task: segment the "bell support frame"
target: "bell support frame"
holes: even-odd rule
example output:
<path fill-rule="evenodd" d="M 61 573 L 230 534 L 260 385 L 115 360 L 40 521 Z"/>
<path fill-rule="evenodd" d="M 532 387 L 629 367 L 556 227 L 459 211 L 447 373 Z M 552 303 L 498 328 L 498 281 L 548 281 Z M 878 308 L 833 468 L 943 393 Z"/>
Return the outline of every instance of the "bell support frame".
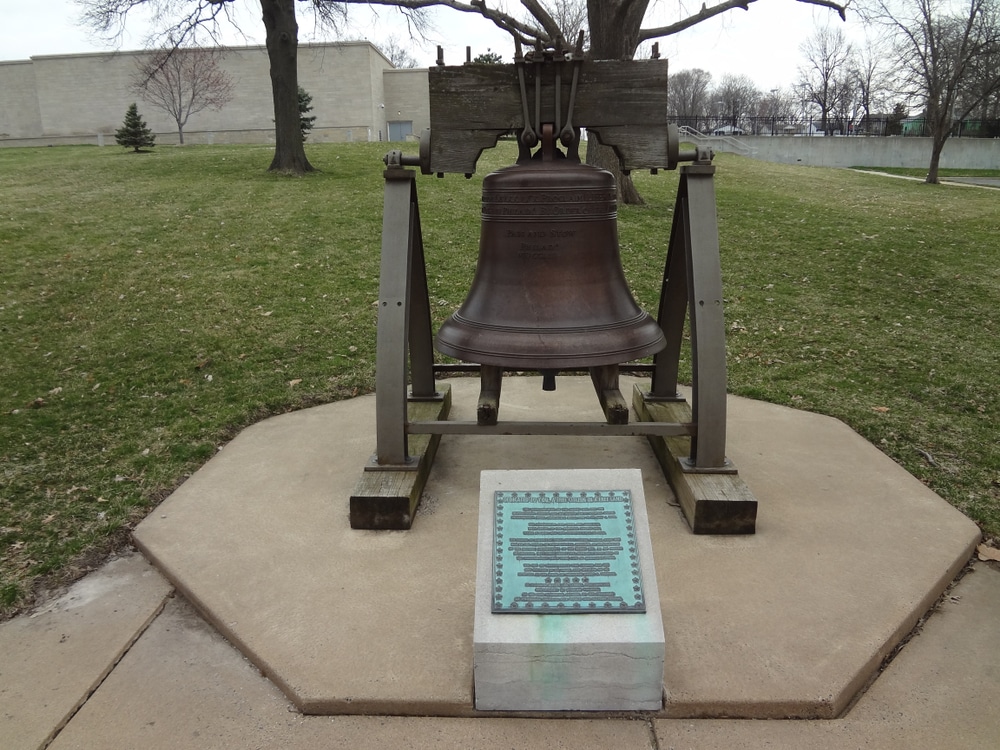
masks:
<path fill-rule="evenodd" d="M 525 71 L 508 65 L 440 66 L 429 71 L 432 130 L 423 134 L 418 158 L 391 151 L 386 157 L 385 190 L 376 363 L 376 450 L 350 498 L 350 525 L 360 529 L 409 529 L 442 434 L 573 435 L 646 435 L 694 533 L 754 534 L 757 501 L 725 455 L 726 425 L 725 337 L 712 153 L 705 149 L 680 153 L 677 127 L 666 124 L 666 61 L 648 61 L 571 63 L 579 69 L 580 86 L 572 119 L 614 149 L 625 169 L 677 168 L 679 161 L 694 162 L 682 168 L 665 263 L 658 321 L 668 343 L 650 365 L 621 365 L 621 370 L 650 373 L 650 390 L 636 388 L 631 401 L 640 421 L 627 424 L 627 408 L 618 388 L 618 365 L 590 373 L 607 422 L 503 422 L 496 419 L 502 373 L 486 372 L 478 365 L 461 366 L 462 371 L 484 374 L 484 396 L 480 397 L 477 422 L 447 421 L 452 398 L 448 384 L 435 384 L 435 375 L 455 367 L 434 364 L 430 312 L 414 169 L 418 166 L 423 174 L 472 173 L 482 149 L 494 146 L 499 135 L 525 125 L 519 79 Z M 691 320 L 692 405 L 676 392 L 684 320 Z M 542 107 L 540 120 L 554 122 L 562 116 Z M 546 92 L 551 82 L 535 81 L 536 90 Z M 536 96 L 536 102 L 553 100 L 548 96 Z"/>

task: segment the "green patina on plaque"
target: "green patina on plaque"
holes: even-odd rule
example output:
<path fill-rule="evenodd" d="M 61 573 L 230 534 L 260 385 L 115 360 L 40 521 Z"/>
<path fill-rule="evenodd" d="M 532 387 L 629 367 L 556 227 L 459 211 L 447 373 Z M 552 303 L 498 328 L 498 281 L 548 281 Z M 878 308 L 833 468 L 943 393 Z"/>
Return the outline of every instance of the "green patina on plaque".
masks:
<path fill-rule="evenodd" d="M 622 612 L 643 614 L 645 607 L 631 496 L 628 490 L 582 490 L 578 491 L 496 491 L 494 503 L 494 537 L 492 613 L 562 614 Z"/>

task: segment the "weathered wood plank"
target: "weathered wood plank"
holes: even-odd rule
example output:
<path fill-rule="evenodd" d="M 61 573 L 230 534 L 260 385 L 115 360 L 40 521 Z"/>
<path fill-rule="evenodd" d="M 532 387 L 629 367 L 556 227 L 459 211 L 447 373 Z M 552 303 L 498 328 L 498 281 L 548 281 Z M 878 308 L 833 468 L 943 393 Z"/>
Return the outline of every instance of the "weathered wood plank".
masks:
<path fill-rule="evenodd" d="M 592 137 L 596 137 L 601 143 L 612 146 L 617 152 L 624 170 L 661 169 L 676 169 L 676 154 L 671 154 L 666 124 L 662 125 L 602 126 L 588 130 Z"/>
<path fill-rule="evenodd" d="M 523 108 L 517 71 L 513 64 L 501 65 L 432 66 L 428 72 L 431 130 L 503 130 L 523 127 Z M 581 66 L 572 122 L 577 127 L 644 125 L 665 125 L 667 101 L 667 63 L 664 59 L 638 61 L 584 61 Z M 552 65 L 543 70 L 541 97 L 542 107 L 541 122 L 555 122 L 555 73 Z M 572 67 L 563 62 L 560 123 L 564 125 L 569 103 Z M 526 83 L 530 116 L 534 118 L 534 65 L 525 65 Z"/>
<path fill-rule="evenodd" d="M 757 500 L 745 482 L 736 473 L 695 473 L 685 471 L 681 462 L 690 454 L 690 436 L 649 436 L 648 440 L 679 502 L 694 534 L 755 534 Z M 686 401 L 670 402 L 647 401 L 640 386 L 636 385 L 633 394 L 633 407 L 641 421 L 691 421 L 691 408 Z"/>
<path fill-rule="evenodd" d="M 599 366 L 589 368 L 589 373 L 607 422 L 612 425 L 627 425 L 629 420 L 629 410 L 628 405 L 619 388 L 619 366 L 615 365 Z"/>
<path fill-rule="evenodd" d="M 481 383 L 481 389 L 477 405 L 477 420 L 479 425 L 489 426 L 497 424 L 500 398 L 503 375 L 503 369 L 492 365 L 482 365 L 480 369 Z"/>
<path fill-rule="evenodd" d="M 671 164 L 667 148 L 667 63 L 664 59 L 634 61 L 584 61 L 581 66 L 572 119 L 573 126 L 600 131 L 602 142 L 617 148 L 625 169 L 668 168 Z M 431 122 L 430 137 L 430 172 L 472 173 L 481 150 L 494 146 L 498 137 L 506 132 L 521 130 L 525 125 L 517 68 L 513 65 L 437 66 L 428 71 Z M 535 92 L 535 65 L 525 65 L 525 79 L 531 125 L 547 122 L 565 124 L 569 104 L 573 67 L 568 63 L 561 63 L 560 115 L 555 110 L 555 65 L 543 66 L 541 82 L 541 114 L 534 113 Z"/>
<path fill-rule="evenodd" d="M 409 454 L 415 461 L 414 470 L 378 469 L 364 470 L 350 498 L 350 517 L 351 527 L 357 529 L 392 530 L 410 529 L 441 438 L 441 435 L 410 435 L 409 440 Z M 437 385 L 442 398 L 434 401 L 411 401 L 408 405 L 408 415 L 410 420 L 445 420 L 451 409 L 451 385 L 446 383 Z"/>

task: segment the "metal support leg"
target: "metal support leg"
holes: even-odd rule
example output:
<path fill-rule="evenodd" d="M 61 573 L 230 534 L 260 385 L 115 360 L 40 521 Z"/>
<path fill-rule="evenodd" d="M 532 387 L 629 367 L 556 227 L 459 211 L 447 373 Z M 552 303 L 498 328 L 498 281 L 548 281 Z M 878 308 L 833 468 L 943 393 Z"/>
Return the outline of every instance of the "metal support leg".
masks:
<path fill-rule="evenodd" d="M 688 292 L 687 258 L 689 254 L 689 247 L 686 241 L 687 202 L 686 183 L 682 177 L 676 202 L 659 304 L 658 321 L 666 339 L 666 347 L 654 356 L 654 366 L 649 397 L 661 401 L 681 400 L 677 390 L 680 353 L 687 310 Z"/>
<path fill-rule="evenodd" d="M 440 441 L 440 435 L 407 436 L 408 420 L 445 420 L 450 408 L 450 387 L 445 383 L 438 394 L 434 381 L 430 310 L 414 172 L 402 168 L 398 152 L 387 157 L 384 214 L 378 309 L 376 367 L 376 452 L 372 461 L 367 465 L 350 498 L 350 518 L 352 529 L 410 529 Z M 407 376 L 412 377 L 412 397 L 407 398 Z"/>
<path fill-rule="evenodd" d="M 412 191 L 410 226 L 411 250 L 409 312 L 409 353 L 411 388 L 411 398 L 423 400 L 440 398 L 440 394 L 436 391 L 433 370 L 433 343 L 431 317 L 418 203 L 414 183 Z"/>
<path fill-rule="evenodd" d="M 725 456 L 726 432 L 726 372 L 722 285 L 713 178 L 715 167 L 702 163 L 682 168 L 661 294 L 658 320 L 667 340 L 667 347 L 656 356 L 650 393 L 637 389 L 632 402 L 641 421 L 691 421 L 696 429 L 690 438 L 677 436 L 652 437 L 648 438 L 694 534 L 746 534 L 755 532 L 757 501 Z M 677 395 L 678 368 L 685 319 L 690 318 L 693 380 L 692 407 Z"/>
<path fill-rule="evenodd" d="M 713 175 L 716 167 L 708 165 L 693 165 L 681 168 L 681 179 L 686 191 L 686 207 L 684 219 L 689 297 L 689 312 L 691 328 L 693 389 L 692 408 L 694 420 L 698 426 L 698 434 L 692 442 L 691 461 L 697 470 L 725 466 L 727 376 L 721 271 Z"/>
<path fill-rule="evenodd" d="M 660 299 L 659 321 L 668 345 L 654 358 L 653 379 L 648 398 L 660 401 L 677 400 L 677 375 L 686 314 L 691 323 L 692 413 L 699 433 L 691 442 L 690 468 L 700 470 L 722 469 L 726 463 L 726 334 L 722 308 L 722 268 L 719 256 L 719 235 L 715 211 L 714 165 L 693 165 L 682 167 Z"/>
<path fill-rule="evenodd" d="M 721 273 L 713 178 L 715 167 L 710 165 L 694 165 L 682 167 L 661 294 L 658 319 L 668 344 L 655 358 L 651 389 L 648 398 L 661 401 L 677 400 L 678 369 L 685 317 L 690 319 L 692 359 L 692 404 L 693 420 L 698 426 L 698 433 L 691 443 L 690 468 L 700 470 L 722 469 L 725 465 L 726 415 L 726 384 L 727 380 Z"/>
<path fill-rule="evenodd" d="M 386 173 L 378 310 L 376 364 L 376 460 L 379 465 L 406 466 L 409 462 L 405 425 L 407 417 L 407 368 L 411 291 L 411 271 L 416 213 L 415 171 L 390 168 Z"/>

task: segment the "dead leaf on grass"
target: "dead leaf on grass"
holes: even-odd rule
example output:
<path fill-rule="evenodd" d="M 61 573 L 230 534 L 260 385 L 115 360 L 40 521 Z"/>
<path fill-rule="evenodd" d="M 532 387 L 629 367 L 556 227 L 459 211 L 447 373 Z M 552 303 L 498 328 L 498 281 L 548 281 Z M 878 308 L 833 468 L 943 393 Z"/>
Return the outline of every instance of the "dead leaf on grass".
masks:
<path fill-rule="evenodd" d="M 880 413 L 886 413 L 890 411 L 889 407 L 881 406 L 875 406 L 871 407 L 872 411 Z"/>

